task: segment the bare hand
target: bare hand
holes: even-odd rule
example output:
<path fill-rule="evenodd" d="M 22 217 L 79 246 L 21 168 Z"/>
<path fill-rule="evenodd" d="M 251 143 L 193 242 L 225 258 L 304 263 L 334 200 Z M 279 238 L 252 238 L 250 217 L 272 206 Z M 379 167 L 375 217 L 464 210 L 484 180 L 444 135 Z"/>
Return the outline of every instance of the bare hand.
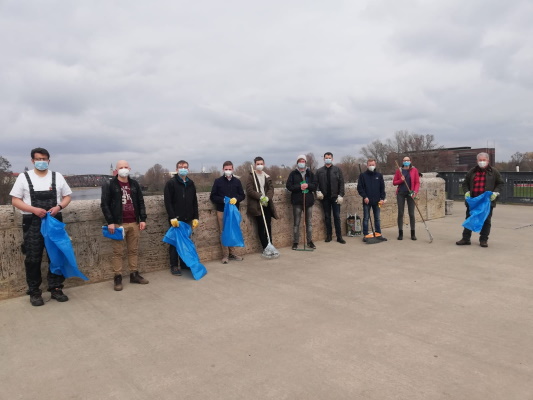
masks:
<path fill-rule="evenodd" d="M 365 198 L 364 201 L 365 204 L 369 204 L 369 199 L 367 198 Z"/>
<path fill-rule="evenodd" d="M 146 224 L 145 222 L 140 222 L 139 227 L 139 228 L 141 231 L 146 229 Z"/>
<path fill-rule="evenodd" d="M 41 218 L 44 218 L 46 216 L 47 212 L 47 211 L 41 208 L 39 208 L 35 207 L 32 213 Z"/>
<path fill-rule="evenodd" d="M 405 181 L 405 178 L 402 174 L 401 179 L 403 181 Z"/>
<path fill-rule="evenodd" d="M 48 211 L 51 215 L 55 217 L 59 211 L 62 209 L 58 206 L 55 206 L 51 208 Z"/>
<path fill-rule="evenodd" d="M 108 230 L 110 234 L 114 234 L 115 230 L 115 224 L 109 224 L 108 226 Z"/>
<path fill-rule="evenodd" d="M 301 185 L 301 190 L 304 190 L 308 188 L 308 184 L 306 183 L 302 184 Z"/>

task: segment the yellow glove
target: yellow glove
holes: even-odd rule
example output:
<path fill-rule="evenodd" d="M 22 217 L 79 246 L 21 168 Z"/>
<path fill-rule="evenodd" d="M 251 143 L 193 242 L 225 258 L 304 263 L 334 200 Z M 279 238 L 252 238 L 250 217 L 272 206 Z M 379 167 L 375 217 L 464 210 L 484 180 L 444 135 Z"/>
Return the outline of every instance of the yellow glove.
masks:
<path fill-rule="evenodd" d="M 194 219 L 192 222 L 192 228 L 195 229 L 198 225 L 199 223 L 198 219 Z"/>
<path fill-rule="evenodd" d="M 179 222 L 177 218 L 173 218 L 175 219 L 171 219 L 170 222 L 173 228 L 174 227 L 179 227 Z"/>
<path fill-rule="evenodd" d="M 229 202 L 230 204 L 235 205 L 237 201 L 237 199 L 235 198 L 231 198 Z"/>

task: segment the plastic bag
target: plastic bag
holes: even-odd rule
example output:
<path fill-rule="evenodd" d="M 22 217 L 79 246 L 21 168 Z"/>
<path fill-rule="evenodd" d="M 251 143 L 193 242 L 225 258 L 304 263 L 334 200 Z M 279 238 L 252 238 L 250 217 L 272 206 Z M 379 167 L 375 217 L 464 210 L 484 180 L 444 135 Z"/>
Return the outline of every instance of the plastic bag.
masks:
<path fill-rule="evenodd" d="M 491 206 L 491 202 L 490 197 L 493 193 L 491 191 L 487 191 L 476 197 L 465 198 L 469 208 L 470 217 L 463 222 L 462 226 L 474 232 L 480 232 L 486 219 L 490 212 Z"/>
<path fill-rule="evenodd" d="M 102 226 L 102 232 L 104 237 L 109 238 L 115 240 L 124 240 L 124 231 L 123 227 L 119 227 L 115 228 L 115 230 L 113 234 L 112 235 L 109 231 L 108 226 Z"/>
<path fill-rule="evenodd" d="M 198 280 L 207 274 L 207 270 L 203 264 L 201 264 L 194 244 L 190 238 L 192 230 L 191 226 L 184 222 L 180 222 L 179 227 L 170 227 L 163 238 L 163 242 L 173 245 L 175 247 L 178 254 L 184 262 L 190 269 L 194 279 Z"/>
<path fill-rule="evenodd" d="M 70 238 L 65 230 L 66 224 L 56 219 L 47 212 L 41 223 L 41 233 L 44 237 L 45 247 L 50 260 L 50 269 L 52 273 L 65 276 L 65 278 L 78 277 L 85 280 L 89 280 L 78 268 L 76 259 Z"/>
<path fill-rule="evenodd" d="M 244 241 L 240 226 L 241 221 L 242 217 L 239 211 L 236 206 L 229 203 L 230 199 L 229 197 L 225 197 L 224 200 L 225 203 L 223 221 L 223 229 L 221 237 L 221 241 L 223 246 L 230 247 L 244 247 Z"/>

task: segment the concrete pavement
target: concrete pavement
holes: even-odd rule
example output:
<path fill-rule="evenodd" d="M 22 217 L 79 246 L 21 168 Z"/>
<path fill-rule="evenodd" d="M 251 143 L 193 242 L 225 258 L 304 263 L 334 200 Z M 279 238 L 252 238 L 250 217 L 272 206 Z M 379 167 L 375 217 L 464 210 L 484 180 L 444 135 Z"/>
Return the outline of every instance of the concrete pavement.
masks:
<path fill-rule="evenodd" d="M 346 238 L 347 244 L 316 242 L 316 252 L 297 252 L 283 247 L 279 260 L 264 260 L 257 254 L 248 254 L 243 262 L 205 263 L 209 273 L 202 281 L 194 281 L 187 270 L 183 277 L 173 277 L 167 270 L 145 274 L 150 285 L 130 285 L 127 279 L 122 292 L 113 292 L 111 281 L 66 289 L 71 301 L 62 304 L 52 300 L 41 307 L 32 307 L 27 296 L 0 301 L 0 398 L 5 399 L 456 399 L 533 399 L 533 280 L 532 257 L 533 207 L 498 205 L 494 213 L 489 248 L 480 248 L 475 233 L 472 246 L 458 247 L 465 207 L 455 202 L 454 215 L 427 222 L 435 240 L 430 245 L 422 223 L 417 226 L 418 241 L 396 241 L 396 228 L 383 230 L 389 242 L 367 245 L 358 238 Z"/>

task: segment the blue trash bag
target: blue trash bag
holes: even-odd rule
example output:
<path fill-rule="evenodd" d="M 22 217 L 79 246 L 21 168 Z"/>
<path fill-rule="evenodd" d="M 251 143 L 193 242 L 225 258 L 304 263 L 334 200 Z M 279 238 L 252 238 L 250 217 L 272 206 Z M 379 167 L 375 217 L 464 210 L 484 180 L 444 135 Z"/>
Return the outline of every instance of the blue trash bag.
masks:
<path fill-rule="evenodd" d="M 115 228 L 115 230 L 113 234 L 110 233 L 109 230 L 108 226 L 102 226 L 102 233 L 104 237 L 109 238 L 115 240 L 124 240 L 124 229 L 123 227 L 119 227 Z"/>
<path fill-rule="evenodd" d="M 178 254 L 186 265 L 190 268 L 194 279 L 198 280 L 207 274 L 207 270 L 203 264 L 201 264 L 194 244 L 190 237 L 192 230 L 191 226 L 184 222 L 180 222 L 179 227 L 170 227 L 162 240 L 166 243 L 173 245 L 175 247 Z"/>
<path fill-rule="evenodd" d="M 221 241 L 223 246 L 230 247 L 244 247 L 244 241 L 240 226 L 241 221 L 242 217 L 239 211 L 236 206 L 229 203 L 230 199 L 229 197 L 225 197 L 224 200 L 225 203 L 223 219 L 223 229 L 221 237 Z"/>
<path fill-rule="evenodd" d="M 469 207 L 470 216 L 463 222 L 462 226 L 474 232 L 480 232 L 486 219 L 490 212 L 491 206 L 491 202 L 490 197 L 493 193 L 491 191 L 487 191 L 482 194 L 476 197 L 466 198 L 466 201 Z"/>
<path fill-rule="evenodd" d="M 44 238 L 45 247 L 50 260 L 50 269 L 52 273 L 65 276 L 65 278 L 78 277 L 84 280 L 90 280 L 79 270 L 70 238 L 65 229 L 65 224 L 47 213 L 41 223 L 41 233 Z"/>

